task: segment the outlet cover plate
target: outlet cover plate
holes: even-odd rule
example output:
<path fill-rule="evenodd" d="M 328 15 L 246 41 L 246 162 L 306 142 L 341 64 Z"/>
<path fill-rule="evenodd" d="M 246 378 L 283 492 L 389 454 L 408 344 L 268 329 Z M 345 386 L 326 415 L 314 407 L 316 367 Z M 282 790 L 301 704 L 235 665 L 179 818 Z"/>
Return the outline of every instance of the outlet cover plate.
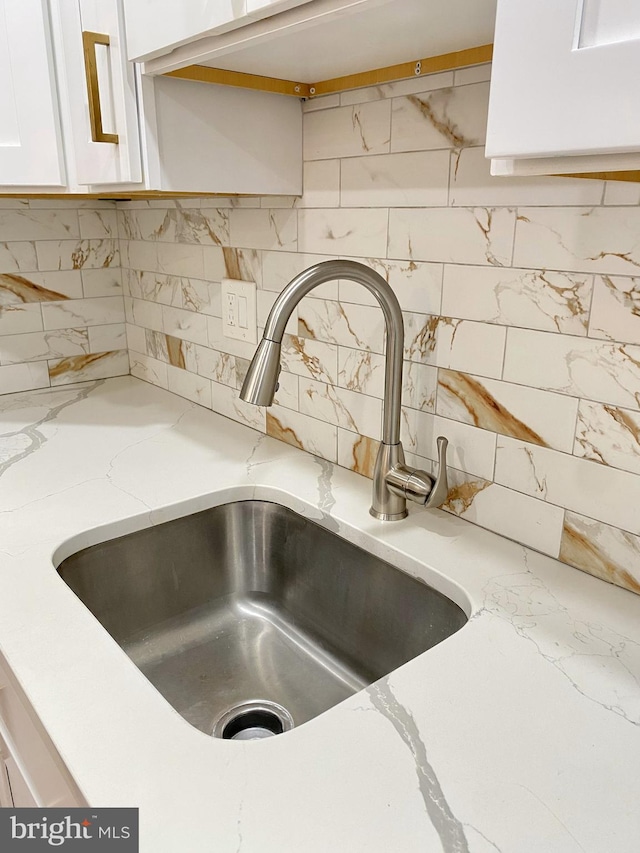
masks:
<path fill-rule="evenodd" d="M 223 336 L 251 343 L 257 344 L 257 306 L 256 283 L 231 279 L 222 279 L 222 314 Z"/>

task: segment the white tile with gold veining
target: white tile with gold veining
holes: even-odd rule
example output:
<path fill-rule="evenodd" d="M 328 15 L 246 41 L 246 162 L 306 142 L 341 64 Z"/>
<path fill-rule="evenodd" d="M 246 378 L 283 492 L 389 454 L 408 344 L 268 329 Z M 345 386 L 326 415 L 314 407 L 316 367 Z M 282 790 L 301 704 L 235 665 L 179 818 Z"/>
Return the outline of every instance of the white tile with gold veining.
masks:
<path fill-rule="evenodd" d="M 168 272 L 168 270 L 160 269 L 158 263 L 158 243 L 135 240 L 123 240 L 120 244 L 120 250 L 122 266 L 137 270 L 142 270 L 154 272 Z"/>
<path fill-rule="evenodd" d="M 640 517 L 637 510 L 640 500 L 640 479 L 636 475 L 601 464 L 503 436 L 498 436 L 495 475 L 495 481 L 505 486 L 604 522 L 620 527 L 633 533 L 640 533 Z"/>
<path fill-rule="evenodd" d="M 440 312 L 443 264 L 419 263 L 412 261 L 398 261 L 374 258 L 355 258 L 353 259 L 370 267 L 385 279 L 392 287 L 403 311 L 436 314 Z M 361 285 L 349 280 L 340 280 L 340 301 L 360 304 L 378 306 L 377 298 Z"/>
<path fill-rule="evenodd" d="M 451 316 L 487 322 L 581 335 L 586 335 L 592 291 L 592 275 L 533 270 L 457 265 L 445 265 L 443 286 L 442 313 Z"/>
<path fill-rule="evenodd" d="M 157 258 L 157 271 L 164 273 L 185 277 L 204 278 L 204 270 L 203 247 L 184 243 L 164 243 L 160 242 L 156 244 Z"/>
<path fill-rule="evenodd" d="M 163 326 L 162 305 L 141 299 L 134 298 L 130 300 L 130 306 L 127 310 L 126 317 L 127 322 L 132 324 L 138 326 L 158 331 L 163 331 Z M 128 298 L 126 302 L 128 305 Z"/>
<path fill-rule="evenodd" d="M 300 198 L 296 199 L 295 206 L 301 208 L 323 208 L 338 207 L 340 203 L 340 174 L 341 164 L 339 159 L 325 160 L 308 161 L 303 164 L 303 194 Z"/>
<path fill-rule="evenodd" d="M 168 390 L 207 408 L 211 408 L 212 400 L 211 381 L 181 368 L 168 364 L 167 368 Z"/>
<path fill-rule="evenodd" d="M 260 208 L 277 209 L 292 209 L 295 207 L 298 196 L 292 195 L 272 195 L 260 197 Z"/>
<path fill-rule="evenodd" d="M 256 348 L 255 344 L 227 337 L 223 333 L 221 318 L 210 316 L 206 316 L 207 328 L 208 346 L 217 351 L 230 354 L 241 358 L 248 359 L 252 358 Z"/>
<path fill-rule="evenodd" d="M 601 522 L 570 512 L 566 512 L 560 554 L 560 560 L 604 580 L 617 584 L 636 593 L 640 593 L 640 537 Z"/>
<path fill-rule="evenodd" d="M 59 210 L 0 210 L 0 231 L 3 241 L 59 240 L 80 237 L 77 209 L 67 207 Z"/>
<path fill-rule="evenodd" d="M 45 330 L 70 328 L 76 326 L 86 326 L 115 323 L 123 323 L 125 320 L 123 300 L 123 296 L 109 296 L 86 299 L 70 299 L 63 302 L 48 302 L 42 304 L 44 326 Z"/>
<path fill-rule="evenodd" d="M 485 63 L 473 66 L 458 68 L 454 71 L 454 82 L 455 86 L 459 86 L 471 84 L 479 82 L 489 81 L 491 77 L 491 63 Z"/>
<path fill-rule="evenodd" d="M 264 251 L 262 255 L 263 279 L 263 289 L 279 292 L 296 276 L 308 268 L 318 263 L 335 259 L 330 255 L 307 254 L 300 252 L 274 252 Z M 338 281 L 325 283 L 316 287 L 311 293 L 309 298 L 338 299 Z"/>
<path fill-rule="evenodd" d="M 337 430 L 335 426 L 290 409 L 275 405 L 266 410 L 266 433 L 270 436 L 333 462 L 337 459 Z"/>
<path fill-rule="evenodd" d="M 388 257 L 393 258 L 467 264 L 489 264 L 497 266 L 510 266 L 516 215 L 514 210 L 507 208 L 447 208 L 431 209 L 398 208 L 389 210 L 389 236 Z"/>
<path fill-rule="evenodd" d="M 266 429 L 266 414 L 268 410 L 262 407 L 255 406 L 240 399 L 238 390 L 212 381 L 212 407 L 214 411 L 237 422 L 245 424 L 264 433 Z"/>
<path fill-rule="evenodd" d="M 299 248 L 301 252 L 335 255 L 383 257 L 386 255 L 388 214 L 386 209 L 366 208 L 338 208 L 334 209 L 299 209 L 298 214 L 298 228 Z"/>
<path fill-rule="evenodd" d="M 118 238 L 117 219 L 117 214 L 115 209 L 111 208 L 105 209 L 78 209 L 78 216 L 81 239 L 97 239 Z"/>
<path fill-rule="evenodd" d="M 348 105 L 425 92 L 435 89 L 439 89 L 452 86 L 455 72 L 449 71 L 425 75 L 415 79 L 410 78 L 389 83 L 343 92 L 340 96 L 340 105 Z"/>
<path fill-rule="evenodd" d="M 523 208 L 518 211 L 515 240 L 514 265 L 525 267 L 536 267 L 617 275 L 635 275 L 640 267 L 640 207 L 591 207 L 587 208 Z"/>
<path fill-rule="evenodd" d="M 378 101 L 303 114 L 303 157 L 304 161 L 340 158 L 388 153 L 391 128 L 391 101 Z"/>
<path fill-rule="evenodd" d="M 304 113 L 309 112 L 313 112 L 319 110 L 334 108 L 340 105 L 340 97 L 339 93 L 333 93 L 323 96 L 315 97 L 303 100 L 302 103 L 302 110 Z"/>
<path fill-rule="evenodd" d="M 568 452 L 572 452 L 578 400 L 572 397 L 454 371 L 440 369 L 438 376 L 437 411 L 440 415 L 537 444 Z"/>
<path fill-rule="evenodd" d="M 130 351 L 130 367 L 131 375 L 138 378 L 146 381 L 165 389 L 168 389 L 167 364 L 136 351 Z"/>
<path fill-rule="evenodd" d="M 301 336 L 343 346 L 380 353 L 384 352 L 384 318 L 380 309 L 370 306 L 349 304 L 319 299 L 307 299 L 298 304 L 298 332 Z"/>
<path fill-rule="evenodd" d="M 205 279 L 219 281 L 223 278 L 255 282 L 259 288 L 262 284 L 262 270 L 261 253 L 254 249 L 239 249 L 228 247 L 220 249 L 204 248 L 205 267 Z M 214 251 L 222 254 L 222 265 L 217 261 L 212 264 Z"/>
<path fill-rule="evenodd" d="M 138 354 L 146 354 L 147 350 L 146 345 L 146 330 L 142 327 L 126 323 L 125 327 L 126 331 L 127 347 L 131 350 Z"/>
<path fill-rule="evenodd" d="M 553 177 L 549 176 L 517 177 L 497 177 L 490 174 L 490 160 L 485 157 L 484 146 L 452 152 L 449 203 L 453 206 L 507 206 L 512 207 L 529 205 L 542 206 L 599 205 L 603 196 L 604 181 Z"/>
<path fill-rule="evenodd" d="M 129 240 L 159 241 L 172 242 L 177 239 L 177 233 L 176 210 L 171 208 L 157 209 L 144 208 L 139 210 L 118 210 L 118 224 L 120 237 Z"/>
<path fill-rule="evenodd" d="M 130 295 L 134 298 L 150 302 L 177 307 L 182 307 L 183 303 L 182 292 L 182 278 L 178 276 L 171 276 L 159 273 L 134 270 L 123 271 L 126 275 Z"/>
<path fill-rule="evenodd" d="M 0 305 L 0 336 L 9 335 L 16 335 L 26 333 L 41 331 L 43 327 L 42 313 L 39 303 L 14 303 L 16 304 Z"/>
<path fill-rule="evenodd" d="M 604 205 L 640 205 L 640 186 L 637 182 L 619 181 L 607 181 L 604 196 Z"/>
<path fill-rule="evenodd" d="M 343 467 L 372 479 L 379 446 L 379 441 L 367 436 L 363 436 L 344 429 L 338 428 L 338 464 Z"/>
<path fill-rule="evenodd" d="M 181 308 L 190 311 L 215 316 L 221 316 L 222 311 L 221 304 L 221 283 L 214 281 L 207 281 L 190 278 L 183 278 L 180 285 L 181 295 Z"/>
<path fill-rule="evenodd" d="M 5 394 L 48 387 L 50 383 L 48 371 L 46 362 L 33 362 L 0 367 L 0 394 Z"/>
<path fill-rule="evenodd" d="M 402 407 L 401 439 L 406 450 L 435 461 L 438 457 L 437 448 L 437 437 L 443 435 L 448 439 L 447 458 L 448 464 L 459 469 L 486 479 L 492 479 L 495 455 L 496 437 L 494 433 L 465 424 L 428 413 Z"/>
<path fill-rule="evenodd" d="M 563 526 L 564 511 L 560 508 L 480 478 L 471 476 L 448 466 L 449 493 L 445 509 L 466 520 L 554 557 L 558 555 Z"/>
<path fill-rule="evenodd" d="M 167 334 L 172 335 L 182 339 L 203 345 L 207 345 L 208 341 L 207 322 L 207 316 L 195 312 L 162 305 L 163 331 Z"/>
<path fill-rule="evenodd" d="M 402 402 L 405 406 L 422 411 L 429 412 L 435 412 L 438 368 L 414 362 L 404 361 Z"/>
<path fill-rule="evenodd" d="M 36 243 L 27 241 L 17 241 L 13 242 L 0 242 L 0 270 L 4 273 L 9 273 L 33 271 L 38 269 L 36 251 Z"/>
<path fill-rule="evenodd" d="M 381 437 L 382 401 L 376 398 L 300 377 L 299 382 L 300 412 L 320 419 L 334 425 L 378 439 Z"/>
<path fill-rule="evenodd" d="M 117 268 L 106 268 L 102 269 L 84 269 L 81 274 L 83 294 L 86 297 L 91 297 L 121 295 L 123 291 L 121 270 Z"/>
<path fill-rule="evenodd" d="M 120 255 L 117 239 L 91 239 L 83 240 L 38 241 L 34 244 L 37 255 L 37 268 L 43 271 L 56 270 L 99 269 L 109 267 L 119 268 L 120 262 Z"/>
<path fill-rule="evenodd" d="M 338 347 L 338 379 L 337 384 L 342 388 L 382 399 L 384 394 L 385 356 L 371 352 L 342 347 Z"/>
<path fill-rule="evenodd" d="M 377 155 L 345 159 L 341 165 L 340 192 L 341 206 L 346 207 L 420 207 L 427 206 L 446 207 L 448 198 L 449 168 L 449 152 L 444 150 Z"/>
<path fill-rule="evenodd" d="M 236 377 L 236 360 L 235 356 L 213 350 L 209 347 L 196 344 L 193 348 L 195 362 L 192 366 L 199 375 L 225 385 L 235 388 L 237 384 Z"/>
<path fill-rule="evenodd" d="M 405 313 L 405 358 L 409 360 L 446 368 L 468 372 L 474 371 L 482 375 L 497 378 L 501 377 L 504 354 L 506 329 L 500 326 L 439 316 Z"/>
<path fill-rule="evenodd" d="M 40 302 L 55 302 L 71 298 L 81 298 L 83 294 L 80 273 L 76 271 L 67 271 L 63 272 L 0 273 L 0 305 Z"/>
<path fill-rule="evenodd" d="M 93 353 L 124 349 L 127 349 L 127 339 L 125 323 L 115 324 L 89 327 L 87 330 L 89 343 L 89 352 Z"/>
<path fill-rule="evenodd" d="M 607 403 L 640 409 L 640 347 L 515 328 L 509 328 L 507 338 L 503 378 L 508 381 Z"/>
<path fill-rule="evenodd" d="M 176 220 L 176 238 L 177 242 L 219 246 L 229 246 L 230 242 L 229 223 L 229 210 L 213 208 L 203 209 L 191 207 L 189 201 L 188 206 L 175 210 Z"/>
<path fill-rule="evenodd" d="M 591 337 L 605 338 L 616 341 L 640 344 L 640 277 L 596 276 L 594 282 L 594 288 L 589 331 Z"/>
<path fill-rule="evenodd" d="M 640 475 L 640 412 L 609 405 L 605 405 L 582 399 L 579 404 L 575 438 L 574 455 L 597 461 Z"/>
<path fill-rule="evenodd" d="M 278 386 L 274 396 L 274 403 L 279 406 L 298 411 L 299 405 L 299 393 L 298 378 L 295 374 L 283 371 L 279 375 L 278 382 Z M 239 391 L 242 386 L 239 382 Z"/>
<path fill-rule="evenodd" d="M 489 90 L 488 83 L 484 82 L 457 88 L 445 88 L 422 94 L 412 94 L 392 100 L 392 125 L 391 148 L 393 152 L 477 146 L 485 143 Z"/>
<path fill-rule="evenodd" d="M 3 336 L 0 340 L 0 364 L 13 364 L 86 354 L 89 350 L 88 329 L 68 328 L 54 331 L 47 331 L 24 334 Z"/>
<path fill-rule="evenodd" d="M 117 351 L 73 356 L 58 360 L 49 360 L 48 365 L 51 385 L 56 386 L 119 376 L 128 375 L 130 370 L 128 353 L 126 349 Z"/>
<path fill-rule="evenodd" d="M 293 251 L 297 249 L 298 230 L 297 221 L 297 214 L 295 210 L 243 209 L 235 209 L 230 211 L 230 237 L 232 246 L 257 249 Z"/>
<path fill-rule="evenodd" d="M 302 377 L 314 379 L 329 384 L 338 384 L 338 347 L 331 344 L 296 335 L 285 334 L 283 340 L 281 351 L 281 363 L 284 370 Z"/>

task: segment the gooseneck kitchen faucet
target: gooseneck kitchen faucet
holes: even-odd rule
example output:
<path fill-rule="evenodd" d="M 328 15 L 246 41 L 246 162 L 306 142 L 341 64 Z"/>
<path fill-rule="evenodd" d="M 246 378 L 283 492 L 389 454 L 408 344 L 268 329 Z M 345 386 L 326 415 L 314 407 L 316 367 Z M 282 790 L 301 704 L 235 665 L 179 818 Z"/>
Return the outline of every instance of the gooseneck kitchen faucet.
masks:
<path fill-rule="evenodd" d="M 400 427 L 404 334 L 404 324 L 400 305 L 391 287 L 378 273 L 363 264 L 347 260 L 331 260 L 314 265 L 296 276 L 282 291 L 273 306 L 266 323 L 262 339 L 253 357 L 240 393 L 241 399 L 259 406 L 272 405 L 280 371 L 281 344 L 287 323 L 293 311 L 302 298 L 316 287 L 329 281 L 347 279 L 363 285 L 374 295 L 384 314 L 386 329 L 386 354 L 382 442 L 380 446 L 374 470 L 371 515 L 378 519 L 388 521 L 399 520 L 407 516 L 406 499 L 430 507 L 440 506 L 445 502 L 448 492 L 446 464 L 447 439 L 441 435 L 437 440 L 439 463 L 437 480 L 423 470 L 406 467 L 400 436 Z"/>

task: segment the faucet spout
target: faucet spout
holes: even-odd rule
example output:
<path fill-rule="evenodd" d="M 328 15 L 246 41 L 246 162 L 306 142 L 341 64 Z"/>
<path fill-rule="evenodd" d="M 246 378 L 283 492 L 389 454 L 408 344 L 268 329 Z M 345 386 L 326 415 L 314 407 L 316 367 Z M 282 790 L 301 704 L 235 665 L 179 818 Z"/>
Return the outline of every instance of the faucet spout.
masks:
<path fill-rule="evenodd" d="M 281 344 L 287 323 L 293 311 L 302 298 L 319 285 L 334 280 L 347 279 L 363 285 L 373 294 L 381 308 L 385 319 L 386 337 L 385 351 L 386 355 L 382 435 L 382 442 L 376 466 L 371 514 L 382 520 L 399 520 L 407 515 L 406 500 L 414 491 L 403 489 L 402 478 L 412 476 L 412 484 L 417 475 L 424 478 L 426 493 L 433 489 L 433 479 L 422 471 L 405 474 L 411 470 L 405 467 L 400 435 L 404 326 L 400 305 L 391 287 L 377 272 L 362 264 L 347 260 L 333 260 L 314 265 L 298 275 L 281 292 L 273 306 L 266 323 L 262 340 L 251 362 L 240 393 L 242 399 L 257 405 L 268 406 L 272 404 L 280 368 Z"/>

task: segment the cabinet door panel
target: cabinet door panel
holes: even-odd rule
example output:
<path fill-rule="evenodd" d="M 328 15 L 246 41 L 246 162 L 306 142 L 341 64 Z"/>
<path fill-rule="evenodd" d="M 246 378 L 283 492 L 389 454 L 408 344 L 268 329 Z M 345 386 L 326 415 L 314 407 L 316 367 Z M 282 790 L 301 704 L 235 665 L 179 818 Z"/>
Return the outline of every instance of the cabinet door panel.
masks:
<path fill-rule="evenodd" d="M 146 60 L 166 53 L 178 46 L 198 37 L 222 33 L 242 24 L 246 16 L 246 0 L 191 0 L 187 3 L 181 3 L 174 0 L 124 0 L 124 5 L 127 33 L 128 55 L 131 60 Z"/>
<path fill-rule="evenodd" d="M 77 181 L 80 185 L 134 183 L 140 182 L 142 177 L 134 69 L 126 57 L 122 9 L 119 0 L 67 0 L 59 4 L 66 76 L 65 87 L 68 94 L 68 107 L 71 118 L 73 155 Z M 99 122 L 95 110 L 92 123 L 90 101 L 93 92 L 99 104 Z M 91 69 L 92 60 L 95 64 L 92 74 L 87 74 L 87 63 Z M 83 50 L 83 33 L 88 34 Z M 100 127 L 107 137 L 97 134 Z"/>
<path fill-rule="evenodd" d="M 0 185 L 10 186 L 31 185 L 62 187 L 65 183 L 65 174 L 48 17 L 45 0 L 0 0 Z"/>
<path fill-rule="evenodd" d="M 551 157 L 566 155 L 624 153 L 640 150 L 640 114 L 638 90 L 640 75 L 640 4 L 631 0 L 499 0 L 496 27 L 486 152 L 488 157 L 501 158 Z"/>

